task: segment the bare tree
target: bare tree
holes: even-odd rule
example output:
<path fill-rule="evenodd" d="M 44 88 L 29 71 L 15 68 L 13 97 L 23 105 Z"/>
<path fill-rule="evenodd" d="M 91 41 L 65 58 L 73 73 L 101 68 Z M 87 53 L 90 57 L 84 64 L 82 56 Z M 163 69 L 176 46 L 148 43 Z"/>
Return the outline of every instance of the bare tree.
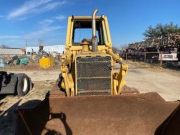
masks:
<path fill-rule="evenodd" d="M 0 48 L 6 49 L 11 48 L 9 46 L 2 44 L 1 43 Z"/>
<path fill-rule="evenodd" d="M 112 48 L 114 53 L 118 53 L 119 51 L 117 47 L 114 47 Z"/>

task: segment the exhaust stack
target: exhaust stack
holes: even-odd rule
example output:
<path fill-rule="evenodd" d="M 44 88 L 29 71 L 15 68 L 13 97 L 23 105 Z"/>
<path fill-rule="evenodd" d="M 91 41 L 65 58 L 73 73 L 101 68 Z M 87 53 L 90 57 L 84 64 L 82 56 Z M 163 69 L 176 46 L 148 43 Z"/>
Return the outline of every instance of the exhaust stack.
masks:
<path fill-rule="evenodd" d="M 98 13 L 98 9 L 95 9 L 92 15 L 92 48 L 93 52 L 97 52 L 98 47 L 98 43 L 96 35 L 96 14 Z"/>

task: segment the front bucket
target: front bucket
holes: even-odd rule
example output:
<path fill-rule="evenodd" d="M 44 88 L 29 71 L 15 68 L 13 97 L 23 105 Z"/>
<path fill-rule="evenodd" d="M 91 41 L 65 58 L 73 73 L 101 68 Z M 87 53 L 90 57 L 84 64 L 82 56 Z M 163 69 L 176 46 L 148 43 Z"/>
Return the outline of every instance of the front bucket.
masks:
<path fill-rule="evenodd" d="M 93 96 L 71 97 L 71 98 L 52 95 L 48 97 L 41 103 L 37 107 L 29 109 L 19 109 L 19 118 L 17 134 L 22 135 L 73 135 L 71 134 L 78 135 L 130 135 L 162 135 L 166 134 L 171 135 L 180 135 L 180 108 L 178 102 L 166 102 L 156 93 L 147 93 L 145 94 L 126 95 L 112 96 Z"/>

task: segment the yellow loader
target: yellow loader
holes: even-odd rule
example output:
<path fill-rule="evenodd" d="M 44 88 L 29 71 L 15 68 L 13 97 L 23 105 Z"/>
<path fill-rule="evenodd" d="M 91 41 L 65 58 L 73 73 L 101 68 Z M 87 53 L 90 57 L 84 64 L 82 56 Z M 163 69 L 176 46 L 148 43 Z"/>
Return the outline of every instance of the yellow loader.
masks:
<path fill-rule="evenodd" d="M 124 78 L 128 70 L 128 66 L 124 64 L 121 58 L 113 53 L 111 39 L 107 17 L 103 15 L 101 16 L 96 16 L 98 10 L 96 9 L 91 16 L 72 16 L 68 18 L 67 35 L 65 49 L 65 53 L 61 58 L 61 62 L 60 69 L 61 73 L 56 85 L 47 95 L 44 101 L 34 108 L 22 108 L 18 110 L 19 118 L 17 132 L 18 135 L 60 135 L 62 134 L 73 135 L 180 135 L 180 107 L 178 101 L 172 102 L 167 102 L 156 93 L 151 92 L 149 93 L 140 94 L 137 90 L 127 87 Z M 113 72 L 113 63 L 119 63 L 120 68 L 120 72 Z M 87 35 L 92 32 L 92 36 Z M 80 33 L 79 37 L 76 35 Z"/>

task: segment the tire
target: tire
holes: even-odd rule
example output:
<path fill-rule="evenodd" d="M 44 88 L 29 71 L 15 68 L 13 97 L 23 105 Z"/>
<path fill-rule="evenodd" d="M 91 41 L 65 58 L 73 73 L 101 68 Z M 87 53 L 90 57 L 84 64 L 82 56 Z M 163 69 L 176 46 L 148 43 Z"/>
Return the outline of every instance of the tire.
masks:
<path fill-rule="evenodd" d="M 61 83 L 63 80 L 62 74 L 60 72 L 59 76 L 58 80 L 59 78 L 59 81 L 58 86 L 61 92 L 66 93 L 65 91 L 66 90 L 61 87 Z"/>
<path fill-rule="evenodd" d="M 29 92 L 31 83 L 29 77 L 25 74 L 17 74 L 18 79 L 17 86 L 17 92 L 18 96 L 24 96 Z"/>

